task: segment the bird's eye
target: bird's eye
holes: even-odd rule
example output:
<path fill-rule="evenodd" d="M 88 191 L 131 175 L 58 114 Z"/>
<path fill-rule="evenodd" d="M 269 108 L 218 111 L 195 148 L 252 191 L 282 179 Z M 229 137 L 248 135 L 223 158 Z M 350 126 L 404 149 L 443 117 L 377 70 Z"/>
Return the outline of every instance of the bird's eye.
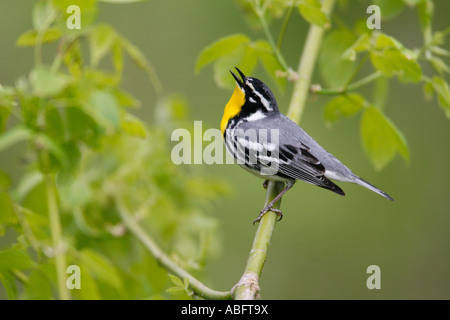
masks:
<path fill-rule="evenodd" d="M 249 96 L 249 101 L 252 103 L 257 103 L 259 99 L 258 96 L 253 93 L 252 92 Z"/>

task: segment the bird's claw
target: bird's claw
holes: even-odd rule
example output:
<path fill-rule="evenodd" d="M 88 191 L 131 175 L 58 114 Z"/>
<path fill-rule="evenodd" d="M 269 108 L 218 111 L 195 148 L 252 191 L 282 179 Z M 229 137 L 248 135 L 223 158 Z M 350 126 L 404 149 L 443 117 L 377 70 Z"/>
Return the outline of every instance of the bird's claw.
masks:
<path fill-rule="evenodd" d="M 265 206 L 267 207 L 263 208 L 257 218 L 253 221 L 253 225 L 258 222 L 259 223 L 263 216 L 269 211 L 271 211 L 277 214 L 278 218 L 277 217 L 277 222 L 281 220 L 283 217 L 282 211 L 279 209 L 274 208 L 269 206 Z"/>

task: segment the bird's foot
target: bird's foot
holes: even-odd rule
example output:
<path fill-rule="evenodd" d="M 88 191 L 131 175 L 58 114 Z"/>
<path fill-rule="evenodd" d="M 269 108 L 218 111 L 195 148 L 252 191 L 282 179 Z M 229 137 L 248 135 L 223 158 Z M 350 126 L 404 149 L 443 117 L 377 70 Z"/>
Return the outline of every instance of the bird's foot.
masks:
<path fill-rule="evenodd" d="M 282 219 L 283 215 L 281 210 L 279 209 L 273 208 L 270 203 L 262 209 L 257 218 L 253 221 L 253 225 L 258 222 L 259 223 L 262 217 L 269 211 L 271 211 L 277 214 L 278 218 L 277 217 L 277 221 L 279 221 Z"/>
<path fill-rule="evenodd" d="M 265 190 L 266 188 L 266 191 L 268 186 L 269 180 L 265 180 L 262 185 Z"/>

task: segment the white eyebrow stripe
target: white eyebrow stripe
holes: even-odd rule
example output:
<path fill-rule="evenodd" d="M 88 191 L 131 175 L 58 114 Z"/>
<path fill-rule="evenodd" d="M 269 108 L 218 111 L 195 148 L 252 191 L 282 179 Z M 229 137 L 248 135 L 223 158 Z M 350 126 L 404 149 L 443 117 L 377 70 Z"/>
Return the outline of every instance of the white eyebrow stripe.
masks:
<path fill-rule="evenodd" d="M 273 110 L 270 106 L 269 100 L 268 102 L 263 96 L 262 94 L 261 94 L 256 90 L 251 82 L 252 81 L 246 80 L 246 85 L 252 89 L 253 93 L 254 93 L 259 97 L 261 102 L 266 110 L 269 111 L 273 111 Z"/>

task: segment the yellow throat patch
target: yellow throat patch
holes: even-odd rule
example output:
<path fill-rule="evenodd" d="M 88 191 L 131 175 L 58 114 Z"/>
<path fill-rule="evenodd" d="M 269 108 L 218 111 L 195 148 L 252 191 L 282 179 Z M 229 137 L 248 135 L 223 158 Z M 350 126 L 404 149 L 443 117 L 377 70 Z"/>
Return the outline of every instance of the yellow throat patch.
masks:
<path fill-rule="evenodd" d="M 221 121 L 220 127 L 222 134 L 223 135 L 229 120 L 233 118 L 235 116 L 241 111 L 242 107 L 245 103 L 245 95 L 242 91 L 237 85 L 230 99 L 226 105 L 224 110 L 224 114 Z"/>

